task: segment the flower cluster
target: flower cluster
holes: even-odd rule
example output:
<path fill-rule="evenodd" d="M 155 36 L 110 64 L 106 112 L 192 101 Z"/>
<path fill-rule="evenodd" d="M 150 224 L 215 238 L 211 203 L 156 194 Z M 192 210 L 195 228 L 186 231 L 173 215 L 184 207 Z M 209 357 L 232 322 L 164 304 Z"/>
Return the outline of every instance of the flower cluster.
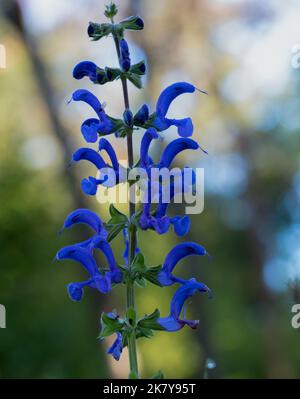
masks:
<path fill-rule="evenodd" d="M 97 148 L 84 147 L 76 150 L 70 162 L 75 163 L 84 160 L 92 164 L 96 173 L 83 179 L 81 185 L 84 193 L 92 196 L 96 194 L 99 185 L 111 187 L 127 180 L 129 171 L 132 166 L 125 168 L 120 165 L 113 147 L 105 136 L 113 134 L 117 137 L 127 137 L 128 141 L 136 130 L 144 130 L 140 147 L 138 166 L 143 168 L 147 177 L 146 185 L 148 189 L 141 210 L 132 209 L 128 217 L 116 209 L 114 205 L 110 205 L 110 219 L 105 224 L 96 213 L 87 209 L 79 209 L 72 212 L 64 221 L 63 230 L 78 224 L 86 224 L 93 231 L 93 235 L 85 241 L 62 248 L 56 255 L 57 260 L 69 259 L 80 263 L 87 270 L 88 277 L 86 281 L 70 283 L 67 288 L 70 298 L 74 301 L 81 301 L 86 286 L 107 294 L 114 286 L 123 283 L 132 288 L 135 283 L 142 284 L 147 281 L 162 287 L 170 286 L 174 284 L 180 285 L 172 298 L 169 316 L 161 317 L 158 310 L 137 320 L 136 311 L 129 299 L 125 316 L 121 317 L 114 312 L 102 313 L 100 339 L 116 333 L 116 339 L 107 352 L 118 361 L 124 346 L 128 346 L 131 356 L 133 351 L 132 341 L 141 337 L 150 337 L 154 330 L 175 332 L 187 325 L 192 328 L 197 327 L 198 321 L 182 318 L 182 310 L 186 300 L 197 292 L 209 292 L 208 287 L 192 278 L 185 280 L 175 274 L 176 265 L 184 258 L 195 255 L 202 256 L 208 255 L 206 249 L 194 242 L 184 242 L 177 245 L 168 253 L 162 265 L 151 267 L 147 266 L 141 250 L 137 245 L 137 231 L 151 229 L 160 234 L 167 233 L 172 225 L 177 236 L 184 236 L 190 229 L 190 220 L 187 215 L 167 216 L 169 202 L 164 197 L 165 189 L 169 190 L 171 200 L 177 194 L 193 190 L 195 179 L 192 168 L 186 167 L 181 170 L 182 178 L 179 184 L 171 180 L 167 187 L 153 178 L 152 171 L 155 167 L 159 171 L 170 168 L 177 155 L 185 150 L 196 151 L 202 150 L 197 142 L 190 137 L 193 133 L 193 124 L 191 118 L 171 119 L 167 117 L 168 111 L 174 99 L 185 93 L 193 93 L 198 89 L 190 83 L 180 82 L 171 85 L 162 91 L 157 101 L 155 111 L 150 113 L 148 105 L 143 104 L 134 115 L 124 94 L 125 108 L 122 118 L 115 118 L 106 113 L 103 105 L 93 93 L 85 89 L 75 90 L 71 100 L 85 102 L 94 110 L 96 117 L 85 120 L 81 126 L 81 132 L 86 143 L 96 143 Z M 141 76 L 147 71 L 144 60 L 132 66 L 128 44 L 124 38 L 124 32 L 129 29 L 134 30 L 143 29 L 144 23 L 140 17 L 130 17 L 115 25 L 114 18 L 118 10 L 114 4 L 109 4 L 105 12 L 111 23 L 89 23 L 88 34 L 93 41 L 112 35 L 116 46 L 119 62 L 119 68 L 101 67 L 90 61 L 83 61 L 77 64 L 73 71 L 73 78 L 80 79 L 87 77 L 92 83 L 102 85 L 117 79 L 121 80 L 124 89 L 128 81 L 140 89 L 142 85 Z M 171 126 L 175 126 L 180 137 L 169 143 L 164 149 L 158 161 L 153 160 L 149 153 L 152 141 L 162 139 L 163 133 Z M 110 243 L 119 233 L 123 234 L 125 246 L 124 256 L 124 265 L 117 265 Z M 106 260 L 106 265 L 99 265 L 95 257 L 96 250 L 101 250 Z M 191 172 L 192 179 L 186 182 L 184 178 L 186 169 Z M 109 164 L 103 159 L 103 152 L 110 158 Z M 152 189 L 155 184 L 156 190 Z"/>

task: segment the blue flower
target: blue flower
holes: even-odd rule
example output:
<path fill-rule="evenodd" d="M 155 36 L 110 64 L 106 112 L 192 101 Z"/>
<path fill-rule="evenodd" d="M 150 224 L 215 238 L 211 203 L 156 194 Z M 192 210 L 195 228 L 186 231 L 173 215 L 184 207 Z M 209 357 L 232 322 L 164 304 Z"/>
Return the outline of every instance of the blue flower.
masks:
<path fill-rule="evenodd" d="M 96 64 L 90 61 L 82 61 L 75 66 L 73 70 L 73 77 L 78 80 L 84 78 L 82 77 L 87 77 L 94 83 L 104 84 L 107 80 L 105 71 L 97 66 Z"/>
<path fill-rule="evenodd" d="M 182 94 L 187 93 L 193 93 L 196 89 L 194 85 L 184 82 L 177 82 L 167 87 L 160 95 L 157 102 L 155 120 L 154 118 L 153 124 L 158 130 L 162 131 L 167 129 L 171 126 L 176 126 L 180 136 L 185 137 L 191 136 L 193 132 L 193 124 L 191 118 L 177 119 L 168 119 L 166 115 L 169 109 L 171 102 L 177 97 Z"/>
<path fill-rule="evenodd" d="M 199 320 L 192 320 L 180 319 L 180 317 L 185 301 L 190 297 L 194 295 L 197 291 L 202 292 L 207 292 L 210 290 L 208 288 L 194 279 L 190 279 L 176 291 L 172 299 L 170 309 L 170 313 L 168 317 L 160 318 L 157 321 L 165 330 L 171 332 L 175 332 L 181 329 L 186 325 L 192 328 L 196 328 L 199 323 Z"/>
<path fill-rule="evenodd" d="M 88 209 L 80 208 L 70 213 L 67 217 L 64 222 L 63 229 L 71 228 L 72 227 L 77 224 L 85 224 L 92 228 L 95 232 L 98 235 L 105 239 L 107 238 L 107 233 L 105 229 L 104 228 L 102 220 L 99 217 L 96 213 Z"/>
<path fill-rule="evenodd" d="M 114 359 L 118 361 L 119 360 L 123 349 L 122 336 L 120 332 L 116 332 L 117 337 L 111 346 L 106 352 L 106 353 L 111 354 L 114 358 Z"/>
<path fill-rule="evenodd" d="M 75 301 L 80 301 L 83 294 L 83 288 L 86 286 L 97 289 L 102 293 L 106 293 L 111 290 L 111 283 L 120 283 L 122 280 L 122 274 L 116 263 L 113 253 L 108 242 L 105 240 L 102 229 L 99 230 L 98 216 L 93 223 L 89 218 L 92 217 L 92 212 L 87 218 L 87 215 L 79 217 L 82 221 L 72 223 L 74 222 L 72 220 L 76 211 L 67 217 L 65 224 L 70 227 L 75 223 L 86 223 L 96 230 L 97 234 L 91 238 L 83 242 L 65 247 L 56 253 L 56 260 L 63 260 L 67 259 L 76 261 L 82 264 L 88 273 L 90 278 L 83 282 L 70 283 L 67 288 L 70 298 Z M 110 269 L 100 271 L 93 255 L 95 249 L 100 249 L 105 256 Z"/>
<path fill-rule="evenodd" d="M 126 169 L 119 164 L 117 157 L 113 148 L 111 144 L 105 138 L 101 138 L 99 142 L 99 151 L 103 150 L 107 153 L 110 158 L 112 165 L 108 165 L 104 160 L 100 154 L 96 151 L 90 148 L 81 148 L 76 151 L 75 152 L 72 157 L 72 162 L 77 162 L 85 160 L 93 164 L 98 169 L 99 175 L 99 179 L 91 176 L 82 180 L 82 189 L 86 195 L 95 195 L 97 191 L 97 186 L 101 184 L 107 186 L 105 187 L 110 187 L 114 186 L 120 182 L 125 180 L 126 176 Z"/>
<path fill-rule="evenodd" d="M 175 267 L 178 263 L 180 261 L 185 257 L 195 255 L 202 256 L 209 255 L 204 248 L 198 244 L 191 242 L 184 242 L 186 243 L 181 243 L 177 245 L 170 251 L 166 257 L 161 271 L 158 276 L 158 279 L 163 286 L 167 286 L 172 285 L 175 283 L 185 283 L 185 280 L 175 277 L 172 273 Z"/>
<path fill-rule="evenodd" d="M 128 45 L 125 39 L 121 39 L 120 42 L 120 63 L 123 70 L 127 72 L 130 69 L 131 63 L 129 49 Z"/>
<path fill-rule="evenodd" d="M 87 90 L 83 89 L 79 89 L 74 92 L 72 96 L 72 101 L 82 101 L 86 103 L 91 106 L 96 113 L 99 119 L 94 118 L 90 118 L 84 121 L 81 126 L 81 131 L 86 141 L 91 143 L 96 142 L 98 138 L 98 134 L 103 135 L 109 134 L 113 132 L 115 127 L 113 122 L 111 120 L 106 114 L 100 102 L 94 94 Z"/>

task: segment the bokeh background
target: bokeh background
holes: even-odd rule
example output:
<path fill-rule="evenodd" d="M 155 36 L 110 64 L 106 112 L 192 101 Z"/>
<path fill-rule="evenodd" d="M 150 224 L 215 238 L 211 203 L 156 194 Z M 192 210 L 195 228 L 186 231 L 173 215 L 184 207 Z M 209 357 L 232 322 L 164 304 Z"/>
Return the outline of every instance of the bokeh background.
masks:
<path fill-rule="evenodd" d="M 195 128 L 194 136 L 210 154 L 181 156 L 181 163 L 205 168 L 205 208 L 202 214 L 194 216 L 188 239 L 198 241 L 211 253 L 212 259 L 187 259 L 177 268 L 184 276 L 194 275 L 213 289 L 214 297 L 211 301 L 205 296 L 195 296 L 188 307 L 188 315 L 201 320 L 197 332 L 186 328 L 175 334 L 157 333 L 153 340 L 140 340 L 138 345 L 142 376 L 149 377 L 161 368 L 168 378 L 204 378 L 206 359 L 213 359 L 217 367 L 207 371 L 210 378 L 300 378 L 300 331 L 291 327 L 291 306 L 300 301 L 297 279 L 300 275 L 300 207 L 300 135 L 300 71 L 297 58 L 300 40 L 300 9 L 298 1 L 259 0 L 123 0 L 119 2 L 119 18 L 138 13 L 145 21 L 144 31 L 127 33 L 133 60 L 147 59 L 148 72 L 142 92 L 130 86 L 130 97 L 133 111 L 146 101 L 153 107 L 162 88 L 173 82 L 185 80 L 208 91 L 209 95 L 183 95 L 174 102 L 169 114 L 178 117 L 193 116 Z M 125 377 L 128 371 L 126 351 L 118 364 L 103 353 L 109 344 L 97 342 L 100 312 L 115 308 L 122 314 L 125 294 L 123 288 L 106 296 L 87 290 L 81 303 L 73 303 L 67 297 L 65 285 L 83 278 L 82 268 L 73 262 L 51 263 L 56 252 L 62 246 L 87 237 L 84 227 L 58 235 L 64 217 L 77 207 L 89 206 L 105 218 L 108 211 L 94 199 L 84 198 L 80 191 L 80 180 L 88 171 L 81 167 L 66 168 L 72 153 L 83 141 L 80 132 L 81 121 L 89 115 L 90 110 L 82 104 L 66 104 L 74 89 L 89 88 L 107 103 L 108 114 L 119 116 L 123 110 L 120 82 L 94 88 L 88 81 L 74 81 L 71 75 L 73 66 L 82 59 L 93 60 L 101 66 L 117 64 L 111 38 L 97 42 L 90 42 L 85 31 L 89 20 L 103 22 L 103 0 L 0 0 L 0 45 L 6 52 L 6 68 L 0 68 L 0 301 L 7 308 L 7 329 L 0 329 L 0 378 L 84 378 Z M 150 231 L 140 236 L 140 244 L 150 265 L 159 264 L 178 239 L 173 232 L 160 238 Z M 167 314 L 173 290 L 149 287 L 137 290 L 139 314 L 152 312 L 158 305 L 163 315 Z M 112 139 L 122 160 L 126 158 L 125 141 Z M 177 135 L 171 128 L 163 145 Z M 121 239 L 113 245 L 117 254 L 121 254 Z"/>

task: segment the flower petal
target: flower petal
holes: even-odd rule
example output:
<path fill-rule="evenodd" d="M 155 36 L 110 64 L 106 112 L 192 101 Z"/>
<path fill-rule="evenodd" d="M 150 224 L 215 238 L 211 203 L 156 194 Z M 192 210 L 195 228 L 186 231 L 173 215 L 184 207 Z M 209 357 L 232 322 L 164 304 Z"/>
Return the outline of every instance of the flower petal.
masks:
<path fill-rule="evenodd" d="M 190 320 L 180 319 L 180 315 L 185 302 L 188 298 L 194 295 L 194 293 L 198 291 L 201 292 L 207 291 L 208 290 L 203 288 L 203 284 L 199 283 L 194 279 L 190 279 L 176 291 L 172 299 L 170 309 L 170 315 L 167 317 L 158 319 L 157 322 L 169 332 L 174 332 L 179 330 L 186 325 L 192 328 L 196 328 L 198 324 L 198 320 Z"/>
<path fill-rule="evenodd" d="M 74 153 L 72 157 L 72 161 L 77 162 L 84 160 L 88 161 L 95 165 L 98 169 L 106 168 L 107 166 L 105 162 L 98 152 L 90 148 L 81 148 L 74 152 Z"/>
<path fill-rule="evenodd" d="M 173 100 L 180 95 L 186 93 L 192 93 L 195 91 L 195 87 L 192 85 L 186 82 L 178 82 L 169 86 L 165 89 L 163 91 L 160 95 L 157 102 L 156 109 L 156 113 L 159 118 L 164 118 L 166 115 L 168 111 L 170 105 Z"/>
<path fill-rule="evenodd" d="M 107 153 L 111 161 L 113 169 L 116 170 L 120 169 L 119 168 L 119 163 L 114 149 L 110 142 L 106 139 L 105 138 L 101 138 L 99 142 L 99 149 L 100 151 L 103 150 Z"/>
<path fill-rule="evenodd" d="M 202 256 L 207 255 L 206 250 L 201 246 L 195 243 L 191 242 L 184 242 L 186 243 L 181 243 L 177 245 L 170 251 L 166 257 L 161 271 L 158 276 L 158 278 L 162 285 L 166 286 L 174 284 L 176 282 L 176 278 L 172 274 L 173 270 L 179 261 L 188 256 L 197 255 Z"/>
<path fill-rule="evenodd" d="M 96 142 L 98 138 L 99 122 L 99 120 L 95 118 L 89 118 L 82 123 L 81 128 L 81 132 L 87 142 L 92 143 Z"/>
<path fill-rule="evenodd" d="M 77 90 L 73 93 L 72 98 L 75 101 L 82 101 L 86 103 L 92 107 L 97 114 L 104 110 L 103 109 L 101 104 L 97 97 L 92 93 L 89 91 L 85 89 L 81 89 Z"/>
<path fill-rule="evenodd" d="M 68 246 L 63 248 L 59 251 L 57 252 L 56 257 L 57 260 L 66 260 L 64 259 L 73 260 L 80 263 L 81 263 L 90 275 L 92 277 L 95 275 L 99 274 L 99 272 L 97 264 L 95 260 L 88 249 L 82 248 L 77 244 L 69 246 Z"/>
<path fill-rule="evenodd" d="M 114 359 L 118 361 L 120 358 L 122 351 L 123 347 L 122 340 L 122 336 L 120 332 L 118 332 L 116 333 L 117 337 L 115 341 L 114 341 L 112 345 L 107 351 L 107 353 L 112 355 L 114 358 Z"/>
<path fill-rule="evenodd" d="M 177 216 L 170 219 L 171 224 L 173 224 L 175 233 L 179 236 L 183 236 L 188 233 L 188 232 L 190 228 L 190 218 L 186 215 L 182 217 Z"/>
<path fill-rule="evenodd" d="M 189 138 L 178 138 L 169 143 L 163 152 L 163 153 L 160 160 L 160 164 L 159 164 L 161 168 L 165 167 L 168 168 L 176 156 L 178 154 L 187 149 L 196 150 L 200 147 L 196 141 Z"/>
<path fill-rule="evenodd" d="M 73 70 L 73 77 L 78 80 L 81 79 L 86 76 L 93 82 L 97 82 L 97 72 L 96 74 L 97 68 L 98 68 L 96 64 L 90 61 L 82 61 L 75 66 Z"/>
<path fill-rule="evenodd" d="M 152 127 L 151 126 L 144 134 L 141 142 L 140 151 L 140 155 L 141 165 L 142 167 L 146 167 L 150 165 L 151 164 L 150 159 L 148 153 L 150 145 L 153 139 L 157 139 L 159 136 L 156 129 Z"/>
<path fill-rule="evenodd" d="M 95 232 L 99 234 L 103 232 L 104 228 L 102 220 L 99 217 L 96 213 L 88 209 L 82 208 L 80 208 L 70 213 L 67 217 L 64 222 L 63 228 L 69 228 L 76 224 L 85 224 L 91 227 Z"/>

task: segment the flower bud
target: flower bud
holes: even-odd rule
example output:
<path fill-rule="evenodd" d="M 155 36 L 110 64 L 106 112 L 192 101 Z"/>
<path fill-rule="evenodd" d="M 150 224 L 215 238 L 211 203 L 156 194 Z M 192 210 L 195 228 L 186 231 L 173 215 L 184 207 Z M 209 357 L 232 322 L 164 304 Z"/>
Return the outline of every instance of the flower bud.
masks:
<path fill-rule="evenodd" d="M 120 42 L 120 63 L 123 70 L 127 72 L 130 68 L 131 64 L 129 50 L 128 45 L 125 39 L 121 39 Z"/>
<path fill-rule="evenodd" d="M 111 19 L 112 18 L 118 13 L 118 9 L 116 5 L 117 4 L 111 3 L 110 4 L 105 6 L 106 10 L 105 10 L 104 14 L 106 17 Z"/>
<path fill-rule="evenodd" d="M 126 125 L 130 127 L 134 126 L 133 125 L 133 116 L 132 112 L 128 109 L 126 109 L 123 114 L 123 118 Z"/>
<path fill-rule="evenodd" d="M 138 63 L 133 65 L 132 66 L 130 70 L 130 72 L 140 75 L 144 75 L 146 71 L 146 68 L 145 61 L 142 61 Z"/>
<path fill-rule="evenodd" d="M 149 109 L 147 105 L 145 103 L 138 111 L 135 115 L 134 118 L 134 123 L 135 125 L 140 126 L 144 125 L 145 123 L 149 118 Z"/>
<path fill-rule="evenodd" d="M 95 42 L 103 37 L 107 36 L 112 33 L 113 27 L 113 25 L 112 24 L 104 23 L 101 24 L 90 22 L 88 28 L 87 32 L 90 38 L 91 37 Z"/>
<path fill-rule="evenodd" d="M 142 19 L 140 17 L 136 16 L 132 16 L 120 22 L 124 29 L 137 30 L 142 30 L 144 27 L 144 23 Z"/>

